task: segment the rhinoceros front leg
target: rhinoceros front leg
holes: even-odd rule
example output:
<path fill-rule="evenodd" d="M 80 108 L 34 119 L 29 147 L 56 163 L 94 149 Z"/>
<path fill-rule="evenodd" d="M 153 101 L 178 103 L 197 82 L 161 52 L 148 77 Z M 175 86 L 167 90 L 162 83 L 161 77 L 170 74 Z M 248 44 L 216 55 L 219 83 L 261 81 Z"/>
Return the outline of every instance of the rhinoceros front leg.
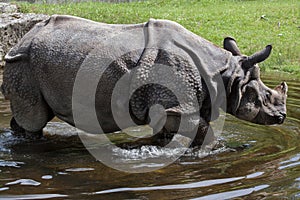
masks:
<path fill-rule="evenodd" d="M 192 114 L 187 116 L 181 116 L 178 112 L 174 112 L 171 108 L 166 110 L 167 116 L 163 121 L 163 115 L 161 119 L 156 119 L 157 122 L 166 121 L 162 128 L 158 128 L 162 126 L 151 123 L 149 124 L 153 129 L 154 135 L 150 137 L 138 139 L 132 142 L 128 142 L 120 144 L 118 144 L 119 147 L 128 149 L 137 148 L 145 145 L 149 145 L 164 146 L 172 148 L 183 147 L 199 147 L 210 144 L 215 138 L 212 132 L 208 131 L 209 129 L 209 123 L 206 122 L 206 120 L 200 117 L 200 118 Z M 188 124 L 179 124 L 186 122 Z M 181 130 L 178 129 L 181 125 Z"/>
<path fill-rule="evenodd" d="M 41 96 L 39 96 L 33 101 L 29 99 L 24 99 L 17 97 L 12 97 L 11 102 L 11 106 L 13 117 L 10 124 L 12 130 L 16 135 L 32 139 L 38 138 L 42 136 L 42 130 L 50 120 L 55 116 L 49 107 L 45 102 Z"/>
<path fill-rule="evenodd" d="M 199 125 L 197 129 L 197 132 L 191 144 L 192 147 L 200 147 L 212 144 L 215 144 L 212 142 L 214 142 L 216 138 L 213 132 L 213 131 L 210 130 L 210 126 L 208 122 L 207 122 L 203 119 L 201 119 Z"/>
<path fill-rule="evenodd" d="M 209 131 L 209 123 L 205 119 L 194 114 L 189 115 L 185 116 L 175 115 L 172 112 L 172 116 L 168 116 L 167 121 L 162 132 L 159 133 L 161 142 L 164 138 L 166 142 L 165 145 L 170 142 L 174 141 L 174 145 L 187 147 L 188 145 L 192 147 L 200 147 L 203 145 L 207 145 L 214 141 L 215 137 L 213 132 Z M 181 127 L 179 130 L 179 126 Z"/>

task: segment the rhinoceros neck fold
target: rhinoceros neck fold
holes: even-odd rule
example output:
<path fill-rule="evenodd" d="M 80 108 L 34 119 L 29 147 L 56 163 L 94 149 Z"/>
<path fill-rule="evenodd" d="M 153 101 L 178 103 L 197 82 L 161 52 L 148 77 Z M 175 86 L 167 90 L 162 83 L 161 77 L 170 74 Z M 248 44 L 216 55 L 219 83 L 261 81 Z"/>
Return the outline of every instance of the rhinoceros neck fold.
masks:
<path fill-rule="evenodd" d="M 241 88 L 243 81 L 245 78 L 244 70 L 242 68 L 239 64 L 239 61 L 240 57 L 238 56 L 232 56 L 229 63 L 228 68 L 228 69 L 222 72 L 222 77 L 224 85 L 226 89 L 227 108 L 227 112 L 231 114 L 235 115 L 235 110 L 239 103 L 239 101 L 241 97 Z"/>
<path fill-rule="evenodd" d="M 191 113 L 199 112 L 205 101 L 207 109 L 212 111 L 212 115 L 211 119 L 216 119 L 219 115 L 218 109 L 226 102 L 226 94 L 222 76 L 222 72 L 230 68 L 230 63 L 232 54 L 218 47 L 174 22 L 166 20 L 157 20 L 151 19 L 143 26 L 144 40 L 144 49 L 136 66 L 130 73 L 132 74 L 131 85 L 131 91 L 135 91 L 141 85 L 153 84 L 153 81 L 161 86 L 165 86 L 173 92 L 180 97 L 184 90 L 187 96 L 183 103 L 178 103 L 179 99 L 173 99 L 172 103 L 163 104 L 167 108 L 179 106 L 182 113 Z M 134 115 L 139 119 L 144 120 L 146 109 L 141 110 L 138 103 L 131 103 Z M 158 102 L 159 97 L 153 92 L 149 96 L 150 100 L 146 101 L 151 105 Z M 187 90 L 182 88 L 188 88 L 191 81 L 193 83 L 192 90 Z M 180 85 L 176 81 L 179 77 L 183 80 Z M 197 102 L 193 101 L 197 98 Z M 211 104 L 214 105 L 213 109 Z"/>

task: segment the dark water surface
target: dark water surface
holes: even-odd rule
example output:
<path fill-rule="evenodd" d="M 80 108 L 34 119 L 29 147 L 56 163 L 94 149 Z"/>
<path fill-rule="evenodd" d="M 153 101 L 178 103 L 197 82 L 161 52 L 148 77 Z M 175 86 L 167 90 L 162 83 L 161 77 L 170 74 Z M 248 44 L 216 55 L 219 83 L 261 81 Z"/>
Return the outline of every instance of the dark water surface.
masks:
<path fill-rule="evenodd" d="M 45 139 L 34 142 L 26 142 L 12 136 L 8 128 L 11 115 L 8 102 L 4 101 L 2 94 L 0 94 L 0 199 L 116 199 L 250 199 L 300 199 L 300 81 L 286 74 L 265 74 L 262 78 L 268 86 L 273 87 L 278 84 L 280 80 L 286 80 L 289 86 L 288 97 L 288 117 L 284 124 L 279 126 L 260 126 L 241 121 L 231 116 L 227 117 L 224 130 L 221 139 L 227 144 L 226 148 L 219 149 L 212 153 L 200 151 L 185 155 L 168 167 L 150 173 L 134 174 L 122 172 L 107 167 L 90 155 L 76 135 L 75 129 L 67 128 L 62 122 L 52 122 L 46 129 L 47 135 Z M 121 165 L 134 160 L 143 159 L 148 156 L 177 153 L 170 150 L 168 151 L 149 146 L 140 151 L 115 151 L 120 158 L 117 162 Z"/>

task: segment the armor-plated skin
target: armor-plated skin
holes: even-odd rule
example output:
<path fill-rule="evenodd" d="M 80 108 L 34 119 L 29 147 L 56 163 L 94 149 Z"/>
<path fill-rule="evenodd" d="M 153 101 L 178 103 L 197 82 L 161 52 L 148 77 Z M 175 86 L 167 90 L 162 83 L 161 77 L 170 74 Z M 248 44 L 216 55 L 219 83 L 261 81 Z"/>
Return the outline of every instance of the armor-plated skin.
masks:
<path fill-rule="evenodd" d="M 128 103 L 131 117 L 136 124 L 150 124 L 149 110 L 152 105 L 159 104 L 164 107 L 167 117 L 163 130 L 170 133 L 177 132 L 181 117 L 186 117 L 188 122 L 193 124 L 191 129 L 198 128 L 196 144 L 201 144 L 210 122 L 219 116 L 212 114 L 212 110 L 216 110 L 224 104 L 227 112 L 241 119 L 260 124 L 282 124 L 286 116 L 287 85 L 283 82 L 273 90 L 264 85 L 259 76 L 259 68 L 257 64 L 270 56 L 271 46 L 249 57 L 241 54 L 233 38 L 224 38 L 224 49 L 218 47 L 187 30 L 177 23 L 166 20 L 150 20 L 146 23 L 131 25 L 113 25 L 95 22 L 75 17 L 54 15 L 47 20 L 38 24 L 22 38 L 20 42 L 5 56 L 6 62 L 1 90 L 5 97 L 10 100 L 13 117 L 11 123 L 12 129 L 17 132 L 41 133 L 46 124 L 55 116 L 70 124 L 75 126 L 72 108 L 73 89 L 77 74 L 83 64 L 89 62 L 92 56 L 109 58 L 114 61 L 108 66 L 103 66 L 99 63 L 95 63 L 103 72 L 98 84 L 95 97 L 95 107 L 98 119 L 104 133 L 116 131 L 120 129 L 113 116 L 111 109 L 111 100 L 114 88 L 121 77 L 128 74 L 130 78 L 126 87 L 129 91 L 135 91 L 125 104 L 117 105 L 115 109 L 121 112 Z M 152 71 L 159 65 L 163 65 L 173 72 L 183 82 L 179 83 L 165 74 Z M 171 88 L 167 88 L 160 84 L 149 84 L 147 77 L 156 73 L 156 80 L 163 80 Z M 182 88 L 188 88 L 180 100 L 173 94 L 182 93 Z M 219 75 L 221 81 L 215 81 Z M 184 131 L 190 131 L 187 127 Z"/>

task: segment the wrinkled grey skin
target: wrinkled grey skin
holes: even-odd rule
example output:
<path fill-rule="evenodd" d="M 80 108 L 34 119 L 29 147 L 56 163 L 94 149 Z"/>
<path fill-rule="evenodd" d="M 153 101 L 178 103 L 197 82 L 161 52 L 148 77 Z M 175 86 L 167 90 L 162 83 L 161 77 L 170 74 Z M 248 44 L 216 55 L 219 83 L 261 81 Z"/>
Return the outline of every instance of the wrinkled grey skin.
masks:
<path fill-rule="evenodd" d="M 235 56 L 239 58 L 243 75 L 238 75 L 235 73 L 231 74 L 231 80 L 232 84 L 227 85 L 230 91 L 227 91 L 228 104 L 227 111 L 237 117 L 254 123 L 267 125 L 278 124 L 282 124 L 286 116 L 286 102 L 288 87 L 284 81 L 273 89 L 271 89 L 264 85 L 260 78 L 260 69 L 256 63 L 262 62 L 264 60 L 270 55 L 272 46 L 268 45 L 265 49 L 249 57 L 242 55 L 237 46 L 234 39 L 230 38 L 225 38 L 224 43 L 224 48 L 231 52 Z M 227 77 L 224 73 L 223 77 Z"/>
<path fill-rule="evenodd" d="M 188 103 L 180 105 L 174 95 L 167 89 L 159 85 L 149 85 L 139 88 L 132 96 L 129 102 L 131 118 L 138 124 L 146 124 L 151 122 L 148 116 L 149 108 L 155 104 L 162 104 L 167 112 L 167 120 L 161 132 L 170 133 L 177 131 L 181 116 L 191 119 L 197 115 L 196 120 L 192 120 L 198 132 L 193 144 L 199 145 L 201 144 L 208 128 L 208 123 L 216 117 L 210 117 L 212 105 L 217 106 L 207 88 L 211 84 L 204 81 L 200 76 L 206 76 L 213 81 L 215 75 L 220 73 L 226 90 L 225 99 L 221 104 L 227 102 L 227 112 L 241 119 L 260 124 L 282 124 L 286 116 L 287 85 L 283 82 L 273 90 L 264 85 L 259 76 L 259 68 L 256 63 L 263 62 L 271 53 L 271 46 L 249 57 L 241 54 L 233 38 L 224 38 L 224 49 L 217 47 L 173 22 L 161 20 L 151 20 L 147 23 L 132 25 L 112 25 L 104 24 L 69 16 L 52 16 L 49 20 L 39 23 L 7 54 L 3 80 L 1 90 L 5 97 L 10 100 L 13 117 L 11 121 L 11 128 L 16 132 L 38 135 L 42 135 L 42 130 L 51 119 L 55 116 L 74 126 L 74 122 L 72 110 L 72 94 L 75 78 L 80 66 L 84 62 L 91 51 L 96 49 L 100 55 L 110 56 L 110 49 L 103 48 L 114 44 L 105 44 L 107 37 L 135 29 L 135 36 L 132 42 L 128 41 L 124 46 L 112 47 L 113 51 L 120 51 L 128 45 L 133 45 L 140 40 L 144 42 L 145 28 L 165 27 L 177 30 L 183 35 L 170 36 L 172 40 L 165 45 L 173 45 L 183 51 L 181 56 L 162 50 L 168 46 L 158 46 L 162 49 L 148 48 L 150 39 L 144 46 L 138 47 L 133 46 L 136 50 L 131 52 L 127 52 L 110 65 L 104 73 L 97 87 L 96 102 L 97 117 L 105 133 L 119 130 L 112 116 L 110 103 L 112 92 L 116 83 L 123 75 L 132 72 L 134 68 L 138 72 L 132 76 L 132 85 L 138 82 L 142 82 L 141 78 L 151 66 L 158 63 L 169 66 L 183 78 L 184 84 L 192 88 L 190 92 L 197 96 L 199 106 L 198 110 L 188 107 Z M 161 35 L 158 29 L 153 29 L 149 37 L 154 34 L 159 39 Z M 218 93 L 215 98 L 220 98 Z M 200 63 L 195 62 L 198 58 Z"/>

